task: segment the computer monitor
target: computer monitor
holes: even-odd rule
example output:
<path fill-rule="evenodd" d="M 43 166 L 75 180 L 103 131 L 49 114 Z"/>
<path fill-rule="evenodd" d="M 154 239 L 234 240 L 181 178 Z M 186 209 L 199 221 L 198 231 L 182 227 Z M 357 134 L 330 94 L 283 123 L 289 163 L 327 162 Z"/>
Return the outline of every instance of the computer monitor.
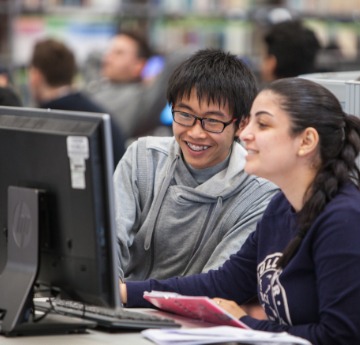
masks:
<path fill-rule="evenodd" d="M 89 113 L 13 107 L 0 107 L 0 273 L 0 299 L 1 333 L 5 334 L 30 332 L 49 333 L 49 326 L 36 324 L 31 317 L 33 296 L 38 289 L 65 298 L 89 304 L 112 307 L 121 306 L 118 283 L 115 227 L 114 222 L 112 173 L 113 169 L 110 117 L 106 114 Z"/>
<path fill-rule="evenodd" d="M 337 98 L 341 104 L 343 109 L 346 113 L 355 115 L 360 117 L 360 104 L 359 100 L 360 90 L 360 70 L 356 71 L 343 71 L 337 72 L 317 73 L 300 75 L 299 77 L 313 81 L 323 86 L 333 93 Z"/>

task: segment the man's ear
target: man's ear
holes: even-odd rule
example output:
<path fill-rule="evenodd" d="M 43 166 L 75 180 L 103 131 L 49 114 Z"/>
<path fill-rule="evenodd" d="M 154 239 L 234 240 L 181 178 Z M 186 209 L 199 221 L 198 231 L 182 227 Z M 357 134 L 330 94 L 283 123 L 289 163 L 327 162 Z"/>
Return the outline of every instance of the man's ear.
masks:
<path fill-rule="evenodd" d="M 134 61 L 133 64 L 132 68 L 133 72 L 133 76 L 136 78 L 140 77 L 144 68 L 145 68 L 147 61 L 146 59 L 137 59 L 137 61 Z"/>
<path fill-rule="evenodd" d="M 300 156 L 305 156 L 307 155 L 315 152 L 317 148 L 319 141 L 319 137 L 318 133 L 315 128 L 311 127 L 307 127 L 303 132 L 300 137 L 301 142 L 299 147 L 298 154 Z"/>
<path fill-rule="evenodd" d="M 241 130 L 239 127 L 236 129 L 235 136 L 235 141 L 240 142 L 240 136 Z"/>
<path fill-rule="evenodd" d="M 273 55 L 267 55 L 264 59 L 264 60 L 262 64 L 262 78 L 267 82 L 277 79 L 276 73 L 277 61 L 276 57 Z"/>
<path fill-rule="evenodd" d="M 238 127 L 235 133 L 235 137 L 240 137 L 240 135 L 242 131 L 247 125 L 249 122 L 249 118 L 245 118 L 245 119 L 240 120 Z"/>
<path fill-rule="evenodd" d="M 31 66 L 29 68 L 29 77 L 32 82 L 36 84 L 34 85 L 41 85 L 45 80 L 43 75 L 38 68 Z"/>
<path fill-rule="evenodd" d="M 275 55 L 269 55 L 268 58 L 269 70 L 272 71 L 272 74 L 275 75 L 277 64 L 278 64 L 277 59 Z"/>

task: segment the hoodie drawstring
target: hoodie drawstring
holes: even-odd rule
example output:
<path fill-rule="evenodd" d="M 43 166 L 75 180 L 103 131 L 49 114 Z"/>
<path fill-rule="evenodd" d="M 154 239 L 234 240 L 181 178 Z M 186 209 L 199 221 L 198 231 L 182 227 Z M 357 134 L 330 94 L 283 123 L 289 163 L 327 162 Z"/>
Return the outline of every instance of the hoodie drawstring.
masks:
<path fill-rule="evenodd" d="M 153 209 L 160 209 L 162 203 L 165 195 L 167 191 L 174 174 L 177 162 L 180 157 L 178 154 L 172 162 L 167 175 L 164 180 L 157 196 L 153 203 L 152 208 Z M 147 230 L 144 244 L 144 248 L 146 251 L 149 250 L 151 243 L 154 231 L 155 225 L 159 212 L 155 212 L 152 210 L 149 213 L 149 217 L 148 230 Z"/>

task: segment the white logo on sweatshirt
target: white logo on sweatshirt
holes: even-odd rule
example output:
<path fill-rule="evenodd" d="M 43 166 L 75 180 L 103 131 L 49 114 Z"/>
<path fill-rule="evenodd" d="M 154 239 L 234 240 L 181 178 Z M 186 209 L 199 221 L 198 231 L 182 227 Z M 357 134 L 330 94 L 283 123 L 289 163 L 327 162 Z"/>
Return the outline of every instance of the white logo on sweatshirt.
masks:
<path fill-rule="evenodd" d="M 260 300 L 268 316 L 269 320 L 276 321 L 282 324 L 286 324 L 290 325 L 292 324 L 289 311 L 286 292 L 280 281 L 280 277 L 282 270 L 277 268 L 277 263 L 282 254 L 283 253 L 276 253 L 269 255 L 259 264 L 257 269 L 259 285 Z"/>

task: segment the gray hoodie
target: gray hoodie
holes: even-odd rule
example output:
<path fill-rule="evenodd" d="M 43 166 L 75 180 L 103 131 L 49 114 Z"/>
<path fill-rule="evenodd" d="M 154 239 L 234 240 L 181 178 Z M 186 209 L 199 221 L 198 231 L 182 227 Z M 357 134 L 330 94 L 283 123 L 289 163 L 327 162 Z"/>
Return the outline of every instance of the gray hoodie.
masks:
<path fill-rule="evenodd" d="M 114 174 L 116 222 L 117 226 L 117 235 L 120 248 L 120 277 L 130 280 L 142 280 L 150 277 L 160 279 L 203 272 L 219 267 L 232 254 L 239 249 L 249 234 L 254 230 L 257 222 L 278 187 L 263 179 L 248 175 L 243 171 L 246 151 L 239 144 L 234 142 L 228 166 L 201 184 L 198 184 L 183 161 L 179 146 L 173 137 L 147 137 L 141 138 L 130 146 L 118 165 Z"/>

